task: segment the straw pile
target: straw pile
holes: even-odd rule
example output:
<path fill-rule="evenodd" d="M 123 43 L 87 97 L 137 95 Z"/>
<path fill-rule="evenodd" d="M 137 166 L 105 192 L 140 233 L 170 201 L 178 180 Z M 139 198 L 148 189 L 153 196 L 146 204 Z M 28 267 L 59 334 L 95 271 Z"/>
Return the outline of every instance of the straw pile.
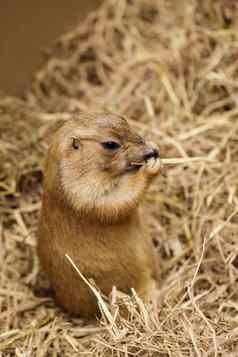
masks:
<path fill-rule="evenodd" d="M 0 103 L 0 236 L 0 350 L 3 356 L 171 356 L 234 357 L 238 355 L 238 214 L 238 80 L 238 3 L 231 0 L 159 0 L 106 0 L 100 9 L 89 16 L 83 24 L 62 36 L 45 65 L 37 74 L 24 100 L 4 97 Z M 88 322 L 72 318 L 57 307 L 47 291 L 39 288 L 38 262 L 35 253 L 36 240 L 35 236 L 42 188 L 42 164 L 52 123 L 69 117 L 72 112 L 99 108 L 118 112 L 128 116 L 132 125 L 141 133 L 150 137 L 159 144 L 162 158 L 206 157 L 211 161 L 165 166 L 163 174 L 156 181 L 147 196 L 144 206 L 161 267 L 161 288 L 156 304 L 147 310 L 135 295 L 128 301 L 132 317 L 127 321 L 118 315 L 113 321 L 116 304 L 108 305 L 100 322 Z"/>

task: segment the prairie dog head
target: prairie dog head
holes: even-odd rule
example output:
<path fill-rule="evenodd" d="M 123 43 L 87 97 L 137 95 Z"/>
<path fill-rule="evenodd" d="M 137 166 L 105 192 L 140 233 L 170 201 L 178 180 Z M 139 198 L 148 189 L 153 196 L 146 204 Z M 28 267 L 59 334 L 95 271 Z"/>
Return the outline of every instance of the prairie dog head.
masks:
<path fill-rule="evenodd" d="M 104 221 L 114 221 L 129 214 L 137 205 L 152 177 L 159 172 L 159 156 L 157 148 L 151 144 L 147 144 L 142 137 L 135 133 L 123 117 L 113 114 L 85 114 L 66 122 L 54 135 L 48 154 L 45 175 L 45 191 L 67 202 L 80 213 L 87 214 Z"/>

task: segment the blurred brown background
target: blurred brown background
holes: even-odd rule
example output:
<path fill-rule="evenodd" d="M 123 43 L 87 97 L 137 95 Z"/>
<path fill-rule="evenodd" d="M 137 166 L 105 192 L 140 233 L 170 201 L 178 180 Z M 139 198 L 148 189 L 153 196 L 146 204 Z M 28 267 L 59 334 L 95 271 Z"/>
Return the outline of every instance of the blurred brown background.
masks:
<path fill-rule="evenodd" d="M 100 4 L 101 0 L 44 0 L 38 1 L 26 0 L 16 1 L 1 1 L 0 8 L 0 92 L 9 95 L 21 95 L 30 83 L 34 72 L 41 64 L 44 58 L 42 54 L 42 50 L 49 48 L 53 45 L 58 37 L 73 26 L 87 15 L 89 11 L 93 10 Z"/>

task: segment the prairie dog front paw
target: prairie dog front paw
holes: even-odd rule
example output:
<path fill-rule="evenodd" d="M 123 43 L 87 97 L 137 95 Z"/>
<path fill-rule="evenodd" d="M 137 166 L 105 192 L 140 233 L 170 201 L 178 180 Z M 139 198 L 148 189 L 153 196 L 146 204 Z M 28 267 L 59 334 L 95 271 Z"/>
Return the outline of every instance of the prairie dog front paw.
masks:
<path fill-rule="evenodd" d="M 161 160 L 158 158 L 150 158 L 146 163 L 145 165 L 145 169 L 148 174 L 152 176 L 157 175 L 159 173 L 161 166 Z"/>

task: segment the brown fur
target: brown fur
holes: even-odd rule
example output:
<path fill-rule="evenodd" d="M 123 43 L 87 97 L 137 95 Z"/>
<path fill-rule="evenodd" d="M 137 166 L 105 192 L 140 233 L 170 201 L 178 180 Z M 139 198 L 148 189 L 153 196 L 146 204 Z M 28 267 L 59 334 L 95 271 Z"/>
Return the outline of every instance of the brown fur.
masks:
<path fill-rule="evenodd" d="M 65 254 L 69 254 L 84 276 L 93 280 L 105 295 L 109 295 L 113 286 L 125 293 L 130 293 L 132 286 L 145 300 L 149 296 L 157 271 L 152 245 L 143 220 L 140 217 L 138 205 L 151 180 L 159 172 L 159 160 L 153 158 L 146 161 L 143 157 L 145 151 L 148 146 L 141 137 L 132 131 L 125 119 L 114 114 L 95 114 L 91 115 L 82 115 L 65 123 L 54 135 L 48 154 L 45 170 L 44 192 L 39 229 L 38 251 L 41 263 L 48 275 L 59 303 L 69 311 L 75 314 L 83 316 L 91 316 L 97 313 L 97 304 L 94 296 L 66 259 Z M 106 150 L 100 143 L 110 140 L 116 141 L 122 145 L 118 150 Z M 137 170 L 127 171 L 131 163 L 143 163 Z M 78 149 L 73 148 L 72 142 Z"/>

